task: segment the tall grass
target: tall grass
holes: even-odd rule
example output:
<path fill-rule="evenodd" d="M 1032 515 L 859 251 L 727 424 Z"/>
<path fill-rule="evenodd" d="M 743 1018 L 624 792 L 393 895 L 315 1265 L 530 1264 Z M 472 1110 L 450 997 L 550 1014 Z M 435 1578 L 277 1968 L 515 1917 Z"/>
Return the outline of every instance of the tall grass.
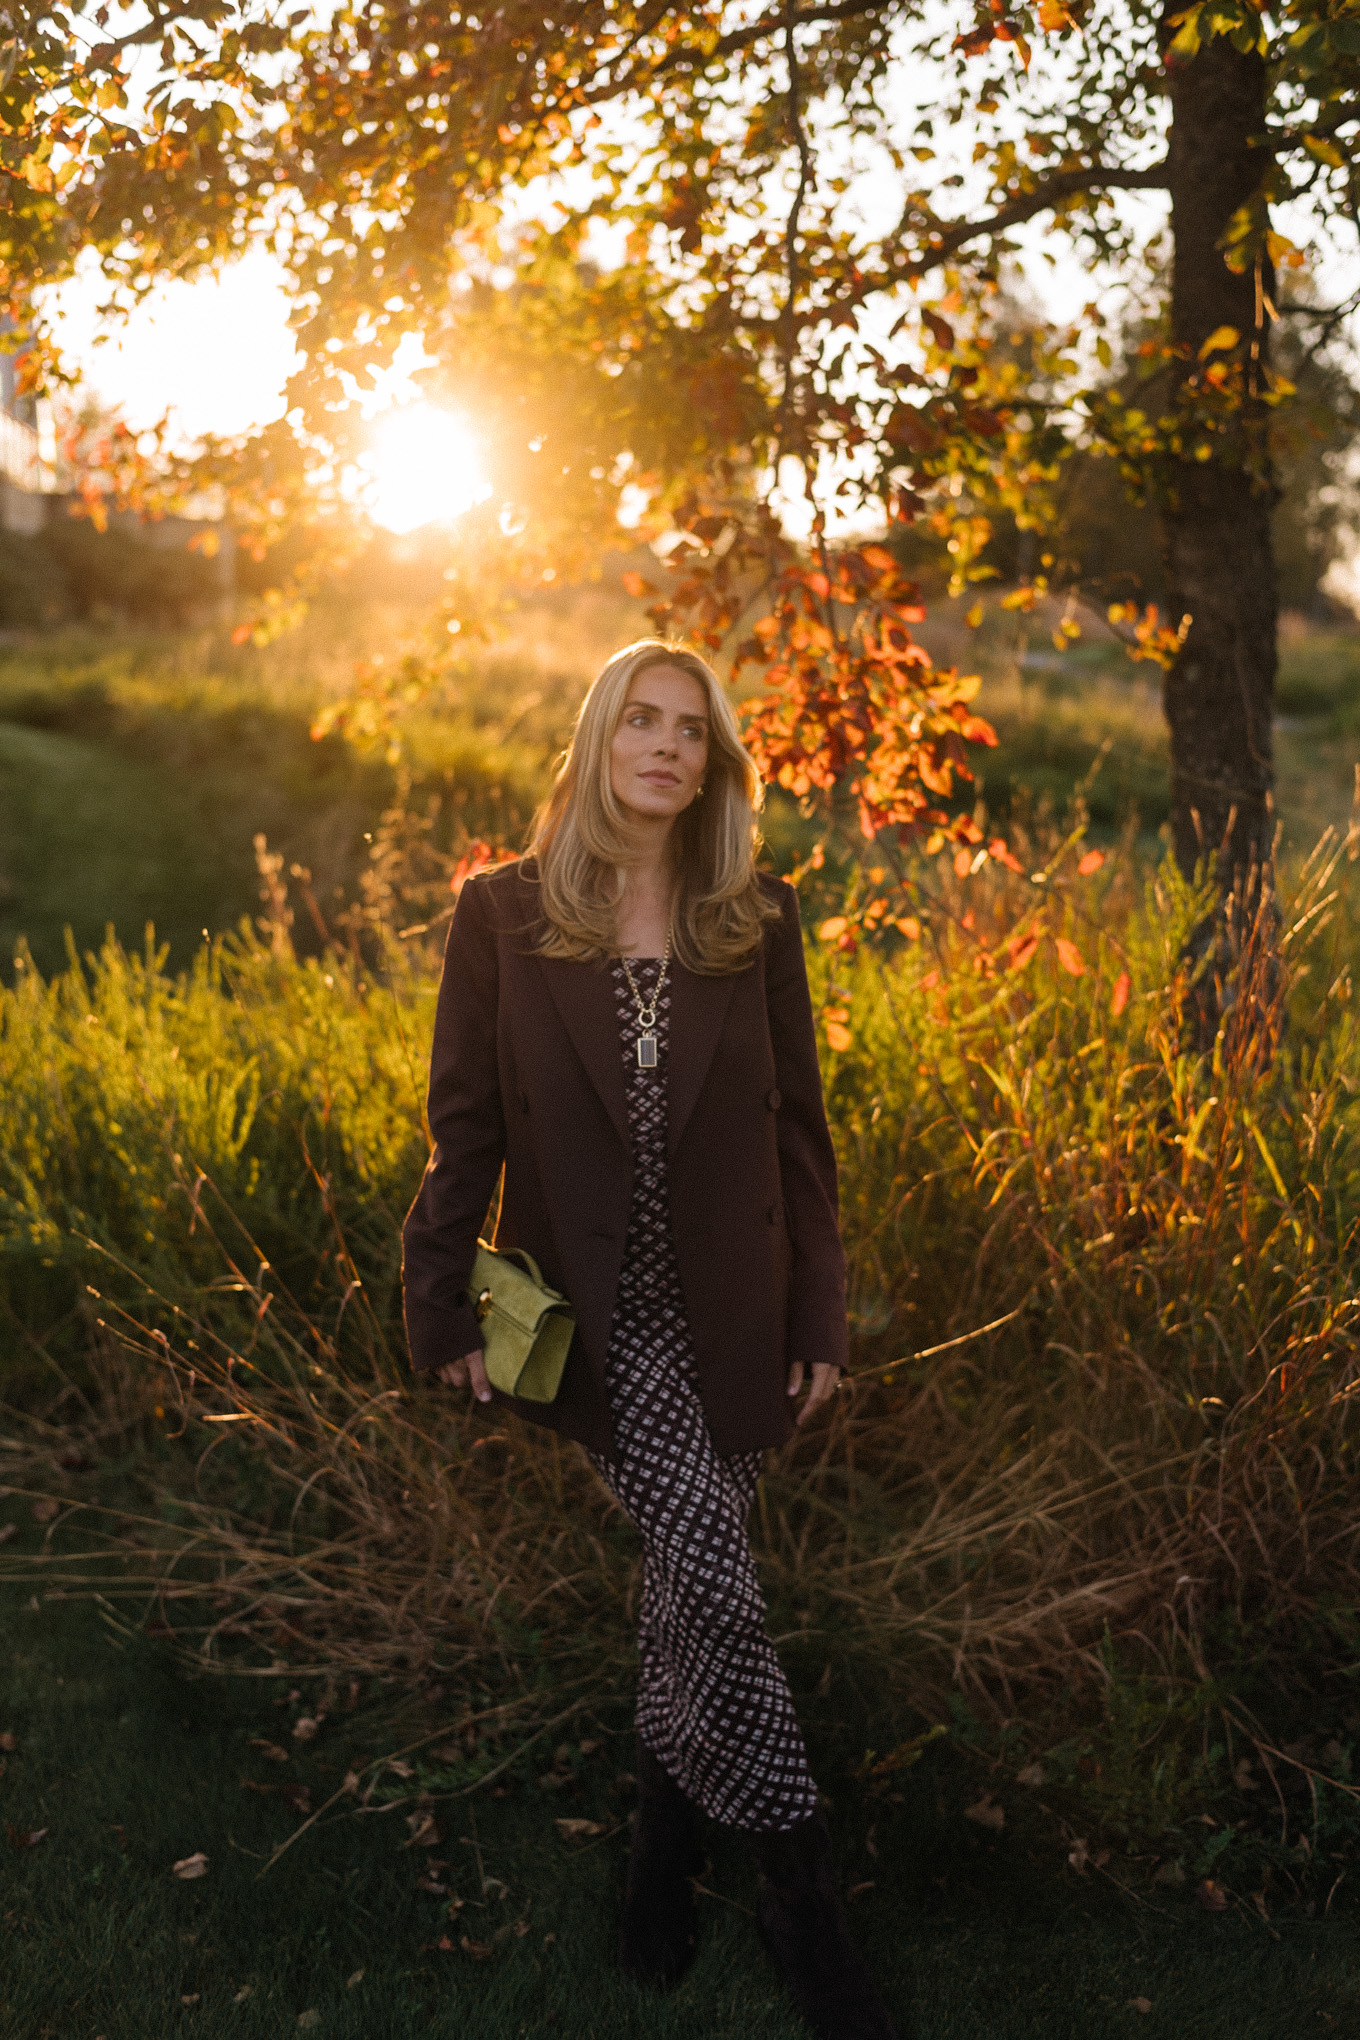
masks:
<path fill-rule="evenodd" d="M 1208 1048 L 1194 1048 L 1187 944 L 1207 902 L 1167 867 L 1145 884 L 1123 857 L 1080 871 L 1082 844 L 1018 840 L 1021 871 L 923 872 L 922 935 L 887 954 L 809 942 L 852 1273 L 855 1378 L 832 1415 L 770 1461 L 754 1524 L 777 1619 L 807 1661 L 856 1661 L 887 1697 L 933 1707 L 952 1689 L 1005 1711 L 1108 1678 L 1112 1653 L 1163 1679 L 1323 1677 L 1354 1659 L 1360 1532 L 1353 1505 L 1357 1363 L 1353 1270 L 1360 1206 L 1350 914 L 1342 891 L 1357 839 L 1326 839 L 1281 906 L 1282 968 L 1248 948 L 1229 1016 Z M 435 982 L 432 950 L 368 932 L 354 952 L 299 960 L 277 909 L 271 928 L 214 945 L 184 977 L 113 947 L 46 984 L 28 967 L 0 1003 L 0 1274 L 16 1348 L 4 1478 L 43 1510 L 60 1503 L 45 1553 L 6 1572 L 123 1598 L 219 1669 L 445 1676 L 529 1722 L 626 1683 L 637 1557 L 625 1523 L 574 1447 L 489 1418 L 404 1370 L 398 1321 L 397 1226 L 426 1156 L 420 1101 Z"/>

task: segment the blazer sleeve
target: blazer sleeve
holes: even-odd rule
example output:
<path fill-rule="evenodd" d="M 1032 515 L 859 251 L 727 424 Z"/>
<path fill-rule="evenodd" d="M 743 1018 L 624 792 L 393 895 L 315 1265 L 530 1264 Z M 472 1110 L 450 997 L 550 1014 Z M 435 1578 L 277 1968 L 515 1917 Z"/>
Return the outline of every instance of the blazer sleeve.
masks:
<path fill-rule="evenodd" d="M 825 1108 L 796 894 L 791 886 L 782 885 L 781 919 L 771 934 L 766 960 L 767 1006 L 780 1100 L 776 1118 L 781 1181 L 792 1250 L 787 1343 L 788 1362 L 849 1364 L 845 1257 L 839 1229 L 836 1161 Z"/>
<path fill-rule="evenodd" d="M 405 1324 L 414 1370 L 426 1372 L 485 1345 L 467 1293 L 478 1239 L 505 1156 L 505 1129 L 497 1060 L 498 956 L 481 884 L 475 878 L 465 884 L 450 926 L 437 1005 L 428 1098 L 433 1151 L 403 1229 L 403 1283 Z"/>

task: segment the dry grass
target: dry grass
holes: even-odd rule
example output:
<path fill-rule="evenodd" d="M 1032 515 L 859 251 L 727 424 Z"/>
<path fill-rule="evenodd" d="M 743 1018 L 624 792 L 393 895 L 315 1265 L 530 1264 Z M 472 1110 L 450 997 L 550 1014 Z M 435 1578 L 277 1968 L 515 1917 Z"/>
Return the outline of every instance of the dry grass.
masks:
<path fill-rule="evenodd" d="M 933 1706 L 952 1688 L 1009 1710 L 1102 1676 L 1109 1649 L 1169 1677 L 1209 1678 L 1230 1658 L 1271 1676 L 1321 1676 L 1349 1650 L 1360 1587 L 1360 1530 L 1353 1507 L 1358 1057 L 1350 1003 L 1351 920 L 1341 889 L 1355 838 L 1326 842 L 1291 889 L 1279 970 L 1248 944 L 1228 1020 L 1203 1050 L 1194 1047 L 1195 991 L 1182 960 L 1205 901 L 1165 870 L 1143 890 L 1126 860 L 1080 876 L 1081 843 L 1019 842 L 1024 874 L 922 872 L 924 938 L 889 958 L 814 946 L 813 983 L 823 1017 L 848 1015 L 851 1047 L 824 1053 L 851 1259 L 857 1375 L 827 1423 L 770 1462 L 754 1526 L 777 1617 L 814 1654 L 858 1659 L 895 1698 Z M 627 1526 L 574 1447 L 488 1420 L 404 1372 L 395 1330 L 395 1223 L 423 1157 L 414 1082 L 431 1016 L 429 968 L 404 952 L 376 985 L 352 962 L 296 964 L 279 929 L 274 945 L 230 949 L 180 992 L 111 954 L 92 985 L 18 988 L 0 1034 L 22 1107 L 5 1161 L 12 1266 L 19 1208 L 91 1287 L 95 1365 L 69 1376 L 41 1419 L 13 1416 L 9 1484 L 61 1502 L 44 1554 L 4 1568 L 55 1589 L 120 1597 L 219 1670 L 450 1677 L 531 1722 L 628 1682 L 637 1558 Z M 82 1248 L 50 1154 L 65 1141 L 72 1182 L 109 1134 L 78 1080 L 99 1044 L 102 1096 L 120 1072 L 138 1206 L 118 1220 L 85 1210 Z M 251 1117 L 223 1109 L 235 1058 L 253 1067 Z M 97 1507 L 79 1495 L 93 1477 L 59 1463 L 75 1449 L 105 1464 Z M 263 1156 L 275 1202 L 255 1225 Z"/>

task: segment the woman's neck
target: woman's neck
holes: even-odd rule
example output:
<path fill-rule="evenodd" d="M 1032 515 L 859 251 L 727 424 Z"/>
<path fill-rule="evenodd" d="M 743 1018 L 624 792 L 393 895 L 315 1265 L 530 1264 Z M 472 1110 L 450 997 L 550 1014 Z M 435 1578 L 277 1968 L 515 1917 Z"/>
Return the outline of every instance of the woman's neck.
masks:
<path fill-rule="evenodd" d="M 630 955 L 655 956 L 664 953 L 669 935 L 674 887 L 674 870 L 669 830 L 639 844 L 639 860 L 624 868 L 622 893 L 615 918 L 620 951 Z"/>

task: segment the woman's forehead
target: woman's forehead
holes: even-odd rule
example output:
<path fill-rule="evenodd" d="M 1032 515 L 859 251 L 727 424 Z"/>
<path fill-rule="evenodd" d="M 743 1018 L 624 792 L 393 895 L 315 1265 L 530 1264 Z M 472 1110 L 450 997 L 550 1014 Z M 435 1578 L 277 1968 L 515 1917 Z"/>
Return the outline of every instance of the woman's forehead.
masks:
<path fill-rule="evenodd" d="M 679 666 L 662 661 L 642 668 L 630 682 L 626 705 L 636 703 L 708 718 L 708 691 L 694 674 Z"/>

